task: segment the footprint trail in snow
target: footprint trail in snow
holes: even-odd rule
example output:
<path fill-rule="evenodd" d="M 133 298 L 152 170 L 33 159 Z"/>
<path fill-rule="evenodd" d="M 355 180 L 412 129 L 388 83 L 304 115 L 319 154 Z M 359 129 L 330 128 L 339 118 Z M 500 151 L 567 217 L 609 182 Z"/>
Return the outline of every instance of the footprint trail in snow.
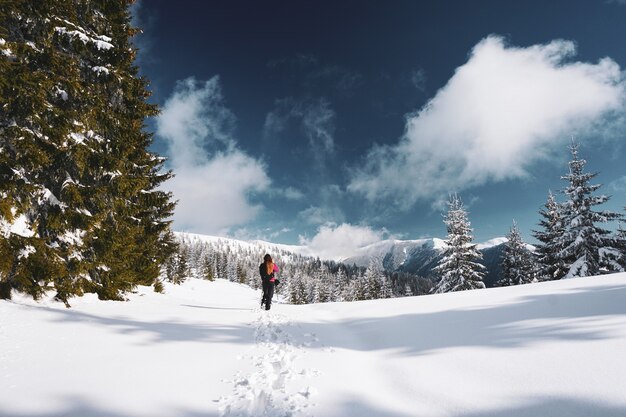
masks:
<path fill-rule="evenodd" d="M 317 390 L 305 384 L 306 380 L 318 374 L 316 370 L 304 369 L 297 371 L 294 367 L 294 361 L 306 352 L 295 343 L 287 329 L 291 324 L 284 315 L 268 311 L 256 310 L 257 317 L 253 323 L 255 330 L 255 344 L 252 354 L 246 358 L 251 360 L 255 370 L 249 375 L 237 374 L 233 380 L 227 381 L 233 385 L 233 394 L 219 400 L 219 406 L 222 417 L 284 417 L 309 416 L 308 411 L 314 405 L 311 401 Z"/>

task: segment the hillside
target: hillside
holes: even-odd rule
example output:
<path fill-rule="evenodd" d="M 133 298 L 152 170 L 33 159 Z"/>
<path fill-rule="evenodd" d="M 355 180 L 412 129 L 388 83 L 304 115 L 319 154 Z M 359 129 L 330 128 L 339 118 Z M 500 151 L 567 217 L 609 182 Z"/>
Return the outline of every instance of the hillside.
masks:
<path fill-rule="evenodd" d="M 626 356 L 626 273 L 440 295 L 346 303 L 330 303 L 302 306 L 275 304 L 271 312 L 257 310 L 259 294 L 245 286 L 221 280 L 213 282 L 190 279 L 180 286 L 166 284 L 166 294 L 158 294 L 142 286 L 129 302 L 97 301 L 93 295 L 77 298 L 71 310 L 47 299 L 37 303 L 16 293 L 13 301 L 0 301 L 0 417 L 183 417 L 216 416 L 406 417 L 481 416 L 504 417 L 540 416 L 615 417 L 626 415 Z"/>
<path fill-rule="evenodd" d="M 437 238 L 425 238 L 427 239 L 405 240 L 389 239 L 358 248 L 353 256 L 334 258 L 333 261 L 340 262 L 349 265 L 354 264 L 361 267 L 367 267 L 372 258 L 381 259 L 386 272 L 407 272 L 418 276 L 436 279 L 432 270 L 438 263 L 446 246 L 444 240 Z M 183 240 L 189 243 L 203 242 L 220 243 L 236 252 L 249 251 L 259 254 L 259 260 L 263 253 L 282 253 L 284 258 L 287 262 L 292 254 L 313 258 L 319 256 L 310 248 L 303 245 L 293 245 L 277 244 L 260 240 L 246 241 L 228 238 L 178 232 L 176 235 L 178 240 Z M 500 261 L 506 238 L 499 237 L 476 245 L 483 256 L 483 263 L 487 269 L 485 280 L 486 287 L 491 287 L 500 279 L 501 273 Z M 534 250 L 532 246 L 528 245 L 529 249 Z"/>

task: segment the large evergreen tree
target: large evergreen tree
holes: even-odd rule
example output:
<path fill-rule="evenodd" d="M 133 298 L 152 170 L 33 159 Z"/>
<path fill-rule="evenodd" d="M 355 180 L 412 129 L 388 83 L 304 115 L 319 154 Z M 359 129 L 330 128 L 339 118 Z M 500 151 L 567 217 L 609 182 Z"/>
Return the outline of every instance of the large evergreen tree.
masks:
<path fill-rule="evenodd" d="M 586 161 L 578 156 L 578 145 L 573 142 L 570 148 L 572 158 L 569 164 L 569 173 L 561 178 L 569 183 L 563 192 L 569 199 L 562 205 L 562 218 L 565 230 L 557 242 L 559 262 L 563 264 L 567 272 L 565 278 L 596 275 L 603 272 L 616 270 L 615 260 L 619 253 L 615 246 L 615 239 L 611 237 L 611 232 L 597 225 L 599 223 L 605 223 L 621 218 L 620 214 L 608 211 L 594 211 L 592 207 L 600 205 L 608 201 L 609 197 L 604 195 L 596 196 L 592 194 L 602 186 L 588 183 L 598 174 L 583 172 Z"/>
<path fill-rule="evenodd" d="M 440 277 L 440 281 L 433 289 L 433 293 L 441 293 L 464 290 L 485 288 L 483 280 L 486 268 L 478 262 L 483 258 L 481 254 L 472 243 L 473 238 L 471 234 L 472 230 L 467 215 L 460 198 L 456 195 L 452 195 L 448 204 L 448 211 L 444 221 L 447 227 L 448 236 L 446 242 L 447 247 L 438 265 L 435 270 Z"/>
<path fill-rule="evenodd" d="M 134 62 L 136 51 L 130 40 L 137 30 L 130 25 L 129 0 L 81 0 L 36 1 L 17 0 L 4 3 L 0 11 L 0 94 L 3 102 L 0 106 L 0 220 L 2 232 L 0 239 L 0 285 L 4 296 L 9 296 L 12 288 L 38 296 L 53 285 L 59 299 L 67 303 L 68 298 L 84 291 L 97 292 L 100 298 L 117 299 L 138 284 L 154 284 L 162 265 L 175 248 L 169 225 L 174 204 L 170 194 L 158 190 L 158 186 L 172 175 L 162 171 L 163 159 L 148 151 L 153 136 L 143 130 L 145 118 L 157 114 L 157 107 L 148 103 L 147 81 L 139 76 Z"/>
<path fill-rule="evenodd" d="M 544 208 L 539 211 L 540 215 L 544 218 L 538 222 L 542 229 L 537 231 L 533 231 L 533 235 L 540 243 L 537 247 L 536 253 L 538 264 L 538 279 L 543 280 L 552 280 L 562 278 L 567 272 L 562 260 L 559 256 L 560 249 L 558 245 L 564 233 L 564 228 L 563 221 L 561 217 L 561 208 L 551 191 L 549 193 L 548 198 Z"/>
<path fill-rule="evenodd" d="M 507 286 L 525 284 L 535 281 L 536 269 L 534 262 L 533 255 L 528 249 L 523 241 L 516 223 L 514 222 L 507 236 L 507 241 L 504 247 L 501 264 L 502 270 L 502 277 L 498 284 L 500 286 Z"/>

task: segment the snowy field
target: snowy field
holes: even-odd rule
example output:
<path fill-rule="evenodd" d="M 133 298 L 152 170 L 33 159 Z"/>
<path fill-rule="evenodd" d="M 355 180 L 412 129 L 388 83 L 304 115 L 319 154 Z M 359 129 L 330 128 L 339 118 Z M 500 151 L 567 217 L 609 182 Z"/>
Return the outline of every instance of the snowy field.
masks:
<path fill-rule="evenodd" d="M 181 286 L 166 285 L 166 294 L 155 294 L 148 288 L 139 289 L 130 302 L 100 302 L 91 295 L 73 300 L 73 309 L 48 301 L 37 303 L 17 295 L 12 302 L 0 301 L 0 415 L 10 417 L 61 416 L 84 417 L 197 417 L 238 416 L 393 417 L 414 416 L 505 417 L 626 416 L 626 273 L 506 288 L 397 299 L 297 306 L 276 303 L 270 313 L 258 309 L 259 292 L 222 280 L 214 282 L 190 280 Z"/>

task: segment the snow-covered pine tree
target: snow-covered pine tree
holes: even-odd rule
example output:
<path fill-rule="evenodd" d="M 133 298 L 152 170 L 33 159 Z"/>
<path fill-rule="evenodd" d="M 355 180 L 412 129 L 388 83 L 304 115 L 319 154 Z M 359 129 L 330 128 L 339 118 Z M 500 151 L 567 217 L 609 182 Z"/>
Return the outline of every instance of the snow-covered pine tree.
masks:
<path fill-rule="evenodd" d="M 622 269 L 626 271 L 626 226 L 620 222 L 617 232 L 617 236 L 616 237 L 618 249 L 620 250 L 620 256 L 618 262 Z"/>
<path fill-rule="evenodd" d="M 156 115 L 158 108 L 148 103 L 147 81 L 139 77 L 137 67 L 133 63 L 136 53 L 130 41 L 136 30 L 130 24 L 129 2 L 124 0 L 34 2 L 24 0 L 5 3 L 0 10 L 0 95 L 4 101 L 0 115 L 0 175 L 2 241 L 1 286 L 18 289 L 36 297 L 52 283 L 57 291 L 57 298 L 67 303 L 68 298 L 83 291 L 97 292 L 100 298 L 121 299 L 123 293 L 138 284 L 152 284 L 160 272 L 162 264 L 175 248 L 169 226 L 174 205 L 169 194 L 156 188 L 172 174 L 160 172 L 164 160 L 147 151 L 153 138 L 143 130 L 145 117 Z"/>
<path fill-rule="evenodd" d="M 358 288 L 358 279 L 355 278 L 351 280 L 347 279 L 343 285 L 341 289 L 341 301 L 354 301 L 358 299 L 357 296 L 358 296 L 357 292 Z"/>
<path fill-rule="evenodd" d="M 619 219 L 621 214 L 608 211 L 594 211 L 593 207 L 604 203 L 610 199 L 607 195 L 596 196 L 592 194 L 599 189 L 602 185 L 592 185 L 588 182 L 598 174 L 584 172 L 585 160 L 579 158 L 578 151 L 579 145 L 573 142 L 570 146 L 572 158 L 569 164 L 569 173 L 561 178 L 569 183 L 563 192 L 569 199 L 562 205 L 562 217 L 565 230 L 562 236 L 558 240 L 557 245 L 560 249 L 558 256 L 559 262 L 562 262 L 567 272 L 565 278 L 596 275 L 608 271 L 615 271 L 615 262 L 612 262 L 619 252 L 615 247 L 615 242 L 609 230 L 599 227 L 596 223 L 605 223 Z"/>
<path fill-rule="evenodd" d="M 297 271 L 290 279 L 289 292 L 289 300 L 291 304 L 307 304 L 307 291 L 305 283 L 303 278 L 301 272 Z"/>
<path fill-rule="evenodd" d="M 313 282 L 313 298 L 311 301 L 314 303 L 322 302 L 326 302 L 330 301 L 330 291 L 328 275 L 328 268 L 322 262 L 314 273 Z"/>
<path fill-rule="evenodd" d="M 368 266 L 365 272 L 365 283 L 367 290 L 365 295 L 366 299 L 377 299 L 382 298 L 382 286 L 384 277 L 382 263 L 380 259 L 372 257 L 370 258 Z"/>
<path fill-rule="evenodd" d="M 236 282 L 238 281 L 237 272 L 237 262 L 234 256 L 228 256 L 226 259 L 226 275 L 224 278 L 232 282 Z"/>
<path fill-rule="evenodd" d="M 411 287 L 407 282 L 405 285 L 404 297 L 405 296 L 413 296 L 413 293 Z"/>
<path fill-rule="evenodd" d="M 329 279 L 330 299 L 329 301 L 335 302 L 336 301 L 341 301 L 341 284 L 345 279 L 345 274 L 341 268 L 339 268 L 336 274 L 329 274 L 328 279 Z"/>
<path fill-rule="evenodd" d="M 550 191 L 545 206 L 539 212 L 543 219 L 538 223 L 543 230 L 533 231 L 533 236 L 541 243 L 537 245 L 536 254 L 538 266 L 538 280 L 550 280 L 561 279 L 567 272 L 562 260 L 558 255 L 561 249 L 559 245 L 565 229 L 561 215 L 561 206 L 557 202 L 552 192 Z"/>
<path fill-rule="evenodd" d="M 527 248 L 520 234 L 519 230 L 515 221 L 507 235 L 507 241 L 504 246 L 501 263 L 502 273 L 502 279 L 497 282 L 498 286 L 507 286 L 525 284 L 535 281 L 536 269 L 534 262 L 533 255 Z"/>
<path fill-rule="evenodd" d="M 482 255 L 471 242 L 473 238 L 471 234 L 472 230 L 466 212 L 459 196 L 455 194 L 450 196 L 448 204 L 448 211 L 444 219 L 448 234 L 446 242 L 447 247 L 438 265 L 434 270 L 438 273 L 440 280 L 431 292 L 437 293 L 485 288 L 483 280 L 485 267 L 478 262 L 482 259 Z"/>
<path fill-rule="evenodd" d="M 383 274 L 382 276 L 381 291 L 381 297 L 379 298 L 392 298 L 393 296 L 393 287 L 390 278 Z"/>
<path fill-rule="evenodd" d="M 353 296 L 352 300 L 365 300 L 369 299 L 368 282 L 364 274 L 360 270 L 353 279 L 351 283 L 352 285 L 352 290 Z"/>
<path fill-rule="evenodd" d="M 241 262 L 237 262 L 236 271 L 238 283 L 245 284 L 248 282 L 248 277 L 246 271 Z"/>
<path fill-rule="evenodd" d="M 201 261 L 201 270 L 202 278 L 206 279 L 210 281 L 215 281 L 215 272 L 214 257 L 212 253 L 207 250 L 203 254 Z"/>

